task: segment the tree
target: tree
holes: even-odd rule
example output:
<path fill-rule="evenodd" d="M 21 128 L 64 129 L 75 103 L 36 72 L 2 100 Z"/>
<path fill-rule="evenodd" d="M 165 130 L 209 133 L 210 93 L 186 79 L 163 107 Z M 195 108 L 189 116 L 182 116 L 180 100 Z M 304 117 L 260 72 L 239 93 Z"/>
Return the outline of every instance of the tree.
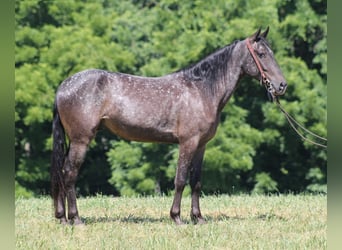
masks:
<path fill-rule="evenodd" d="M 25 0 L 16 2 L 15 9 L 16 30 L 15 37 L 15 75 L 16 79 L 15 96 L 15 110 L 16 188 L 27 195 L 31 192 L 36 194 L 49 193 L 49 170 L 51 146 L 51 125 L 54 94 L 59 84 L 70 75 L 86 68 L 96 68 L 148 76 L 159 76 L 177 70 L 197 61 L 217 49 L 237 39 L 242 39 L 251 34 L 259 27 L 271 26 L 269 41 L 289 85 L 287 92 L 280 100 L 285 108 L 309 129 L 322 136 L 326 136 L 326 105 L 327 65 L 326 47 L 327 27 L 326 1 L 321 0 L 285 1 L 186 1 L 181 3 L 173 0 L 151 1 L 61 1 Z M 245 78 L 224 110 L 216 137 L 208 144 L 203 167 L 203 189 L 204 193 L 227 192 L 317 191 L 326 191 L 326 172 L 327 152 L 302 141 L 295 135 L 276 106 L 266 102 L 265 90 L 255 81 Z M 168 193 L 172 189 L 178 151 L 176 145 L 148 144 L 124 141 L 105 131 L 101 131 L 92 143 L 82 168 L 77 186 L 80 194 L 84 195 L 97 193 L 133 195 L 138 194 Z"/>

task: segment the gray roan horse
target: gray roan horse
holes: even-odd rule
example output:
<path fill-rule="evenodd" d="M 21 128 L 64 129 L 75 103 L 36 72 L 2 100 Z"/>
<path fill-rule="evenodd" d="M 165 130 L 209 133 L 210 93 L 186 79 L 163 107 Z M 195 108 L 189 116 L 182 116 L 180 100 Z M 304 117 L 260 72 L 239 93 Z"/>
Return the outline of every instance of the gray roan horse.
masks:
<path fill-rule="evenodd" d="M 191 207 L 191 217 L 194 223 L 204 223 L 199 204 L 201 168 L 206 144 L 215 134 L 219 121 L 220 113 L 236 88 L 239 81 L 243 76 L 247 75 L 257 79 L 264 84 L 270 97 L 274 98 L 285 93 L 286 83 L 283 75 L 276 61 L 266 38 L 269 29 L 267 28 L 263 33 L 259 30 L 251 36 L 241 41 L 236 41 L 216 51 L 193 65 L 173 73 L 160 77 L 142 77 L 120 73 L 114 73 L 103 70 L 93 69 L 83 71 L 75 74 L 63 81 L 56 94 L 54 107 L 53 130 L 53 147 L 51 173 L 52 195 L 54 201 L 55 215 L 63 224 L 69 221 L 75 225 L 82 223 L 77 210 L 75 184 L 80 167 L 85 157 L 88 145 L 95 136 L 99 126 L 103 126 L 124 139 L 144 142 L 179 143 L 179 155 L 177 171 L 174 182 L 175 188 L 175 193 L 170 215 L 176 224 L 182 224 L 180 216 L 180 209 L 182 193 L 188 176 L 192 192 Z M 70 138 L 67 146 L 65 134 Z M 68 208 L 66 218 L 66 203 Z"/>

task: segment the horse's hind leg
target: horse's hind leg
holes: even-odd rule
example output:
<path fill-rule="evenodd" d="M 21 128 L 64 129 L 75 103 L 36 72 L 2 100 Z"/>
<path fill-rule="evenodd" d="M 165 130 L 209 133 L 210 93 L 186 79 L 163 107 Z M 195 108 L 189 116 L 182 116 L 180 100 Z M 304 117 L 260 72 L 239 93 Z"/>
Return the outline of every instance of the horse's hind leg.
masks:
<path fill-rule="evenodd" d="M 59 190 L 57 200 L 54 201 L 55 213 L 55 217 L 60 220 L 61 224 L 66 224 L 67 222 L 66 216 L 65 213 L 65 194 L 63 190 Z"/>
<path fill-rule="evenodd" d="M 81 219 L 79 218 L 76 201 L 76 196 L 75 185 L 80 167 L 84 160 L 85 155 L 87 150 L 87 143 L 75 142 L 71 142 L 67 158 L 63 169 L 64 173 L 64 179 L 65 189 L 68 207 L 68 219 L 76 225 L 82 223 Z"/>

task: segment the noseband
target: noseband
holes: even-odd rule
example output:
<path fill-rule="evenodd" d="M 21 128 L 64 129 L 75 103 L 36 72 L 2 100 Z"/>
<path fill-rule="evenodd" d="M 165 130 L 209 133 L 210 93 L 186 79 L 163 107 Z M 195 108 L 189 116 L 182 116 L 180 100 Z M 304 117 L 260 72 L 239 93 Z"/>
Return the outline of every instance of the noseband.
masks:
<path fill-rule="evenodd" d="M 273 101 L 273 92 L 274 90 L 272 85 L 271 84 L 270 80 L 267 78 L 265 73 L 261 66 L 260 62 L 257 57 L 254 50 L 251 45 L 250 41 L 247 37 L 246 41 L 247 47 L 253 58 L 261 75 L 260 83 L 265 85 L 266 88 L 269 94 L 271 94 L 272 99 Z"/>

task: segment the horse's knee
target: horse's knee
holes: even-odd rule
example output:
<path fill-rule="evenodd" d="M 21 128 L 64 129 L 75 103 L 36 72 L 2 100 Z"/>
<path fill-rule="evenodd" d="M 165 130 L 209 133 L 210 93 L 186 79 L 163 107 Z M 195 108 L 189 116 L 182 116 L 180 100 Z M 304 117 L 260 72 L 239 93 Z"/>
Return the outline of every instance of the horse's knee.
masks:
<path fill-rule="evenodd" d="M 65 170 L 64 172 L 64 176 L 65 182 L 69 182 L 74 180 L 76 179 L 78 174 L 78 170 L 76 169 L 72 169 L 74 170 Z"/>
<path fill-rule="evenodd" d="M 178 194 L 178 192 L 183 192 L 184 188 L 185 188 L 186 182 L 185 180 L 177 180 L 176 178 L 175 185 L 175 190 Z"/>
<path fill-rule="evenodd" d="M 200 191 L 201 189 L 201 182 L 199 181 L 190 181 L 190 186 L 193 192 L 194 191 Z"/>
<path fill-rule="evenodd" d="M 175 190 L 178 191 L 182 192 L 186 184 L 187 176 L 187 167 L 178 167 L 177 172 L 175 178 L 174 185 L 175 183 Z"/>

